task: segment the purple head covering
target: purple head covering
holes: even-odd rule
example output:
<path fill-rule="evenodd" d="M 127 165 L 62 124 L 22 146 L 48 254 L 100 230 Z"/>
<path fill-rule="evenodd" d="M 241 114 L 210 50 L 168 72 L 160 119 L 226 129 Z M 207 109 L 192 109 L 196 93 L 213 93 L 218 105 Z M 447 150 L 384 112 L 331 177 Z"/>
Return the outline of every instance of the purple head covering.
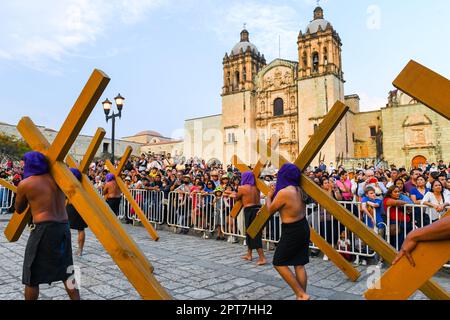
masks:
<path fill-rule="evenodd" d="M 275 197 L 281 190 L 290 186 L 299 186 L 300 184 L 301 172 L 299 168 L 293 164 L 289 163 L 283 165 L 279 171 L 277 175 L 277 179 L 276 188 L 274 196 Z"/>
<path fill-rule="evenodd" d="M 82 179 L 82 175 L 80 171 L 78 169 L 74 168 L 70 168 L 70 170 L 79 181 L 83 180 Z"/>
<path fill-rule="evenodd" d="M 242 174 L 241 186 L 248 185 L 252 186 L 256 186 L 255 178 L 253 172 L 246 172 Z"/>
<path fill-rule="evenodd" d="M 32 176 L 37 176 L 49 173 L 49 166 L 46 158 L 42 153 L 33 151 L 34 152 L 29 152 L 25 154 L 23 159 L 24 161 L 24 179 L 25 179 Z"/>
<path fill-rule="evenodd" d="M 115 178 L 114 174 L 110 173 L 106 175 L 106 182 L 109 182 L 115 180 Z"/>

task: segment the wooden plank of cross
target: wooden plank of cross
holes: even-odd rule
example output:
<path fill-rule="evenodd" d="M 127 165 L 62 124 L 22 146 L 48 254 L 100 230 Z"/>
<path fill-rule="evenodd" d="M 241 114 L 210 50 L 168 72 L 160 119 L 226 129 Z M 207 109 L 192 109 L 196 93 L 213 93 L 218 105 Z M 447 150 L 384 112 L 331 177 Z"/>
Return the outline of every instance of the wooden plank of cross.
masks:
<path fill-rule="evenodd" d="M 326 210 L 330 214 L 332 215 L 365 243 L 380 255 L 386 263 L 392 263 L 398 253 L 394 248 L 356 217 L 331 197 L 322 189 L 304 174 L 302 174 L 300 184 L 303 190 Z M 298 158 L 294 163 L 301 169 L 306 168 L 310 161 L 322 146 L 342 118 L 335 105 L 319 127 Z M 440 300 L 449 299 L 450 295 L 438 284 L 431 280 L 428 280 L 421 286 L 420 290 L 431 299 Z M 270 217 L 267 210 L 264 206 L 257 217 L 247 231 L 250 236 L 254 238 L 263 228 Z M 338 103 L 341 105 L 338 109 L 342 109 L 342 103 Z M 332 112 L 336 113 L 333 116 Z"/>
<path fill-rule="evenodd" d="M 150 223 L 142 210 L 137 202 L 134 198 L 126 185 L 123 181 L 121 177 L 121 173 L 129 158 L 133 149 L 129 145 L 116 169 L 109 159 L 105 163 L 107 168 L 115 177 L 118 186 L 122 192 L 124 196 L 128 201 L 143 225 L 154 241 L 158 241 L 159 237 L 157 233 L 153 227 Z"/>
<path fill-rule="evenodd" d="M 310 229 L 310 238 L 312 242 L 316 244 L 319 249 L 342 271 L 347 275 L 350 280 L 355 282 L 360 276 L 360 273 L 339 253 L 324 239 L 313 229 Z M 249 167 L 242 163 L 239 158 L 236 158 L 237 163 L 236 167 L 242 172 L 251 171 Z M 257 183 L 263 184 L 267 187 L 263 188 L 259 188 L 261 192 L 266 196 L 270 190 L 270 187 L 266 186 L 264 182 L 257 178 Z M 280 156 L 280 166 L 281 166 L 288 161 Z"/>
<path fill-rule="evenodd" d="M 31 221 L 31 211 L 28 207 L 23 213 L 19 214 L 16 212 L 14 212 L 7 226 L 4 231 L 5 236 L 9 242 L 15 242 L 19 240 L 21 236 L 29 221 Z M 80 172 L 85 173 L 88 168 L 90 163 L 94 158 L 99 146 L 105 135 L 105 129 L 99 128 L 96 133 L 87 150 L 85 154 L 79 167 Z M 12 185 L 9 184 L 10 187 L 14 187 L 15 189 L 9 188 L 12 192 L 16 193 L 16 188 Z M 72 166 L 76 168 L 76 165 Z M 0 179 L 0 185 L 2 182 Z"/>
<path fill-rule="evenodd" d="M 86 222 L 97 238 L 143 299 L 172 299 L 152 274 L 153 268 L 143 253 L 136 244 L 128 235 L 107 204 L 100 196 L 84 174 L 81 183 L 77 180 L 63 161 L 108 83 L 109 79 L 102 71 L 95 70 L 84 88 L 51 146 L 32 121 L 26 117 L 22 118 L 17 127 L 24 139 L 32 149 L 41 152 L 46 155 L 50 168 L 50 173 L 59 187 L 65 194 L 68 199 Z"/>
<path fill-rule="evenodd" d="M 264 166 L 268 160 L 271 156 L 272 150 L 278 146 L 280 140 L 278 136 L 273 136 L 269 141 L 267 147 L 265 148 L 266 152 L 261 152 L 261 158 L 260 158 L 252 171 L 256 180 L 260 175 Z M 231 218 L 236 218 L 242 210 L 243 206 L 242 201 L 237 201 L 234 205 L 230 214 Z M 267 194 L 267 186 L 263 183 L 257 183 L 257 187 L 263 194 Z M 240 170 L 238 167 L 240 165 L 240 161 L 238 159 L 237 155 L 232 156 L 232 164 Z M 257 143 L 259 148 L 261 148 L 259 139 Z"/>
<path fill-rule="evenodd" d="M 444 264 L 450 260 L 450 241 L 436 241 L 432 242 L 420 242 L 412 255 L 416 265 L 414 268 L 409 263 L 406 257 L 401 259 L 396 265 L 387 270 L 381 279 L 370 289 L 365 294 L 366 298 L 372 300 L 406 300 L 418 290 L 423 284 L 440 270 Z M 441 115 L 450 121 L 450 80 L 414 61 L 410 61 L 394 82 L 394 86 L 422 103 Z M 450 211 L 442 217 L 450 220 Z"/>

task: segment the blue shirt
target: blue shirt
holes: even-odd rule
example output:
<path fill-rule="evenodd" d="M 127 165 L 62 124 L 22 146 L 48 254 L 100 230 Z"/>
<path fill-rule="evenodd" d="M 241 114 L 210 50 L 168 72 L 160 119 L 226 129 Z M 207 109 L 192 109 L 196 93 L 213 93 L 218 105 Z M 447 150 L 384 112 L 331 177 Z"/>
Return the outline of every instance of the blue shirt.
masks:
<path fill-rule="evenodd" d="M 367 208 L 369 212 L 375 210 L 375 214 L 372 214 L 376 221 L 377 226 L 380 230 L 384 228 L 382 215 L 383 205 L 383 201 L 380 199 L 375 199 L 373 200 L 363 196 L 362 201 L 363 204 L 369 202 L 375 203 L 379 205 L 379 207 L 378 208 L 374 208 L 367 204 Z M 364 221 L 369 228 L 373 229 L 374 227 L 372 220 L 364 214 Z"/>
<path fill-rule="evenodd" d="M 416 196 L 416 200 L 421 200 L 423 199 L 425 194 L 431 190 L 426 188 L 425 192 L 423 195 L 417 188 L 413 188 L 410 193 L 410 196 L 414 195 Z"/>

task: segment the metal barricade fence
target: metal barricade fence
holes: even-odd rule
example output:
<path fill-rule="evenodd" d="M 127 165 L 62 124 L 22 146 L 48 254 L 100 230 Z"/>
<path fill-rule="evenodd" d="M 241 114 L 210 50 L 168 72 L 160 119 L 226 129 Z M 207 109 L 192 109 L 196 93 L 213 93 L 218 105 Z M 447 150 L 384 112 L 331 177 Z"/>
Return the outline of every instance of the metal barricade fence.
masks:
<path fill-rule="evenodd" d="M 5 214 L 11 208 L 13 204 L 13 200 L 15 195 L 13 192 L 6 188 L 0 186 L 0 214 Z"/>
<path fill-rule="evenodd" d="M 162 224 L 164 221 L 164 193 L 161 191 L 157 191 L 138 189 L 130 189 L 129 191 L 143 212 L 149 222 L 158 224 Z M 119 212 L 119 218 L 122 219 L 126 217 L 130 220 L 140 221 L 134 210 L 128 200 L 122 195 L 122 199 Z"/>
<path fill-rule="evenodd" d="M 388 242 L 398 251 L 400 250 L 406 237 L 411 231 L 425 227 L 441 219 L 442 217 L 450 208 L 446 208 L 443 212 L 435 212 L 435 210 L 424 205 L 415 205 L 407 204 L 405 205 L 388 207 L 386 212 L 387 226 L 389 226 L 386 231 L 386 241 Z M 450 269 L 450 262 L 444 266 Z"/>
<path fill-rule="evenodd" d="M 218 226 L 223 234 L 232 237 L 246 239 L 245 230 L 245 226 L 244 213 L 239 214 L 237 218 L 231 218 L 230 214 L 235 204 L 235 198 L 226 197 L 222 196 L 223 197 L 217 198 L 215 209 L 216 211 L 216 218 L 219 223 Z"/>
<path fill-rule="evenodd" d="M 216 225 L 216 219 L 215 210 L 216 198 L 213 194 L 187 193 L 174 191 L 169 193 L 168 199 L 167 218 L 167 223 L 169 226 L 186 229 L 190 229 L 207 232 L 214 232 Z"/>
<path fill-rule="evenodd" d="M 318 204 L 307 205 L 307 217 L 311 227 L 318 233 L 332 246 L 338 251 L 350 259 L 351 256 L 366 257 L 374 257 L 376 253 L 360 239 L 343 225 L 323 208 Z M 364 215 L 361 209 L 361 203 L 357 202 L 347 202 L 343 201 L 339 203 L 349 211 L 356 217 L 367 225 L 369 225 L 368 217 Z M 313 243 L 310 247 L 313 249 L 318 249 Z M 378 232 L 376 226 L 373 226 L 374 232 Z"/>

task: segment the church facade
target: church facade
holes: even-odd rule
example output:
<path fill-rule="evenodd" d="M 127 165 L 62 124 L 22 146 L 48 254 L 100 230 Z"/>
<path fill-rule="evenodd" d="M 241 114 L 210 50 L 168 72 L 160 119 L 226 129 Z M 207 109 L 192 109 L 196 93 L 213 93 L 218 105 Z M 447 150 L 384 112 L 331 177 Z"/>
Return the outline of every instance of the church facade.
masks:
<path fill-rule="evenodd" d="M 222 115 L 220 121 L 215 120 L 223 140 L 215 143 L 217 158 L 228 164 L 235 153 L 246 163 L 254 164 L 258 161 L 257 146 L 258 139 L 266 141 L 274 134 L 278 135 L 281 139 L 278 151 L 289 160 L 294 161 L 337 100 L 344 102 L 349 107 L 349 111 L 340 123 L 312 164 L 317 166 L 321 159 L 327 164 L 343 164 L 348 167 L 355 167 L 359 164 L 377 164 L 383 162 L 400 166 L 410 167 L 426 161 L 435 162 L 439 160 L 450 161 L 450 145 L 443 137 L 450 133 L 450 125 L 445 119 L 401 92 L 393 90 L 389 95 L 387 104 L 378 110 L 370 112 L 360 112 L 359 95 L 345 95 L 344 90 L 345 83 L 342 60 L 342 40 L 330 22 L 325 19 L 323 8 L 317 7 L 314 11 L 313 19 L 304 31 L 300 31 L 297 41 L 298 61 L 277 59 L 267 64 L 265 57 L 250 40 L 249 32 L 244 29 L 240 35 L 240 40 L 223 59 Z M 192 131 L 196 118 L 186 122 L 186 136 L 203 136 Z M 185 148 L 185 157 L 193 156 L 192 151 Z"/>

